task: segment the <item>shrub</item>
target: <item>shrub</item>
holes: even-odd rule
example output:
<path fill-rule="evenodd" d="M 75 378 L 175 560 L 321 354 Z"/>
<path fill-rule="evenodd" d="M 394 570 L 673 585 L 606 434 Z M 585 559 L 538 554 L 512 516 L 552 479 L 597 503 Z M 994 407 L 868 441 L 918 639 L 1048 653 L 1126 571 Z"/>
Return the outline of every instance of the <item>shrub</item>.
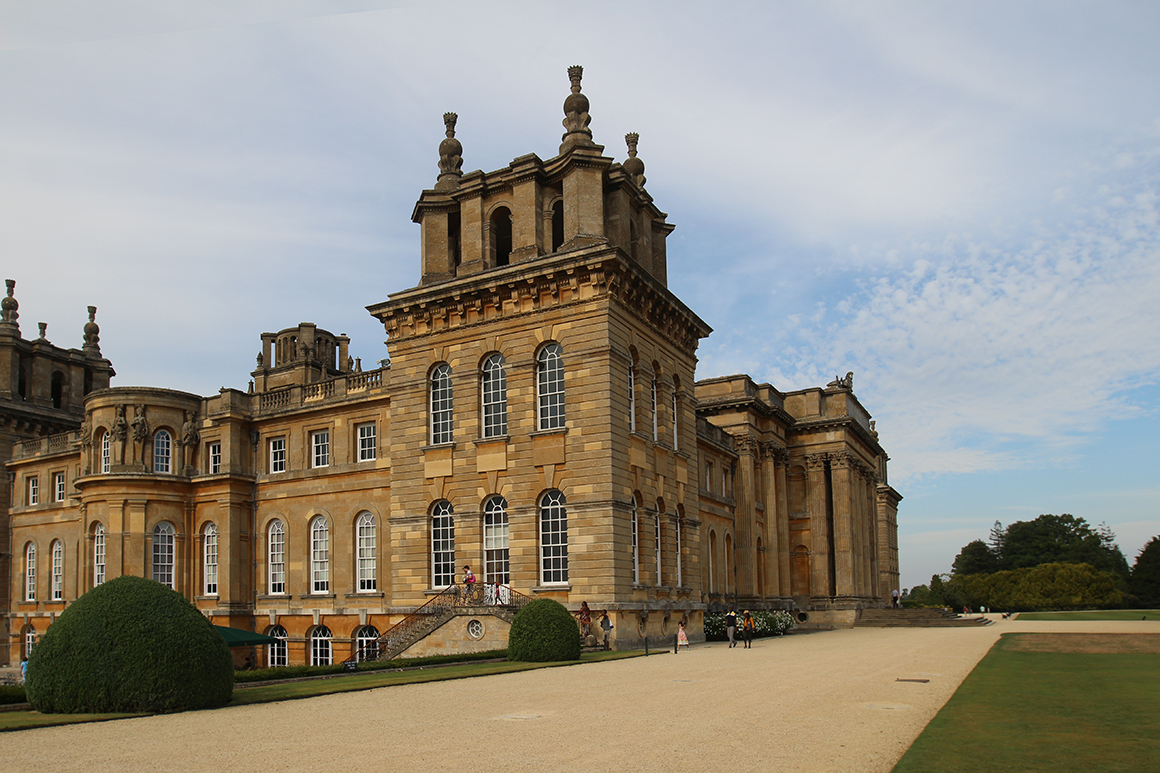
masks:
<path fill-rule="evenodd" d="M 133 576 L 121 576 L 92 589 L 67 608 L 33 648 L 29 659 L 26 689 L 32 708 L 47 713 L 169 712 L 218 706 L 228 703 L 232 694 L 234 669 L 229 649 L 222 637 L 198 610 L 179 594 L 155 581 Z"/>
<path fill-rule="evenodd" d="M 755 625 L 755 631 L 754 638 L 759 638 L 777 635 L 782 635 L 796 626 L 796 622 L 791 614 L 783 610 L 766 611 L 751 612 Z M 704 624 L 704 630 L 707 641 L 721 641 L 728 640 L 724 614 L 705 615 Z M 739 613 L 737 639 L 741 639 L 741 617 Z"/>
<path fill-rule="evenodd" d="M 508 651 L 508 660 L 530 662 L 547 662 L 579 660 L 581 648 L 579 628 L 571 613 L 556 601 L 549 599 L 538 599 L 527 604 L 514 618 L 509 634 Z"/>
<path fill-rule="evenodd" d="M 0 685 L 0 705 L 24 703 L 27 702 L 24 687 L 17 685 Z"/>

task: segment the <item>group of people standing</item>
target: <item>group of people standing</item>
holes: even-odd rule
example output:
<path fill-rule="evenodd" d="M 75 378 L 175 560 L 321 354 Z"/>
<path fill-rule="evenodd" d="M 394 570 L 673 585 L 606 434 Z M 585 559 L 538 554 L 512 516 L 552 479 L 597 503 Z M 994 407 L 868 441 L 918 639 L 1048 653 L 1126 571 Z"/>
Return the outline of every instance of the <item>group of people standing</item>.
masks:
<path fill-rule="evenodd" d="M 591 634 L 592 613 L 586 601 L 583 601 L 578 615 L 581 633 L 582 638 L 587 639 Z M 609 617 L 607 611 L 602 612 L 599 624 L 603 632 L 603 650 L 610 650 L 610 633 L 614 626 Z"/>
<path fill-rule="evenodd" d="M 741 635 L 745 648 L 751 648 L 752 639 L 754 638 L 756 629 L 755 622 L 749 610 L 745 610 L 742 614 L 741 623 Z M 738 618 L 735 610 L 731 608 L 725 618 L 726 628 L 730 648 L 736 647 L 738 643 L 736 639 L 738 624 Z"/>

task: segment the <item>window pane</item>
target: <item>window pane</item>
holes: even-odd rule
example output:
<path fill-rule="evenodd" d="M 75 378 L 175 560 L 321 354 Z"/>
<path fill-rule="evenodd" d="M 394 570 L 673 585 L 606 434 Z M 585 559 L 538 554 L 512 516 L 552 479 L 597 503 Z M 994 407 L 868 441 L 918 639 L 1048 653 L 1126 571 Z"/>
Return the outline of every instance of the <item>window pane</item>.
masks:
<path fill-rule="evenodd" d="M 330 665 L 332 661 L 331 636 L 330 630 L 325 626 L 317 626 L 313 631 L 311 637 L 311 665 Z"/>
<path fill-rule="evenodd" d="M 319 431 L 312 434 L 312 466 L 316 468 L 329 466 L 329 431 Z"/>
<path fill-rule="evenodd" d="M 286 471 L 286 443 L 285 438 L 275 438 L 270 440 L 270 473 L 280 473 Z"/>
<path fill-rule="evenodd" d="M 499 437 L 507 434 L 507 406 L 505 361 L 502 355 L 496 354 L 489 357 L 484 364 L 481 379 L 481 386 L 483 417 L 483 437 Z"/>
<path fill-rule="evenodd" d="M 270 525 L 268 533 L 268 556 L 269 594 L 276 595 L 285 593 L 285 536 L 283 524 L 278 520 L 274 520 Z"/>
<path fill-rule="evenodd" d="M 152 579 L 173 589 L 174 582 L 174 530 L 172 524 L 162 523 L 156 526 L 153 531 L 153 556 Z"/>
<path fill-rule="evenodd" d="M 453 436 L 452 428 L 453 422 L 453 401 L 450 366 L 444 363 L 435 367 L 432 372 L 430 386 L 430 400 L 431 444 L 451 443 Z"/>
<path fill-rule="evenodd" d="M 93 582 L 94 587 L 102 584 L 105 580 L 105 534 L 103 524 L 97 523 L 94 529 L 93 552 L 93 565 L 94 569 Z"/>
<path fill-rule="evenodd" d="M 59 540 L 55 540 L 52 547 L 51 600 L 61 600 L 63 597 L 63 564 L 64 560 L 63 545 Z"/>
<path fill-rule="evenodd" d="M 275 626 L 266 633 L 277 640 L 267 645 L 268 659 L 268 667 L 282 667 L 288 665 L 288 652 L 287 641 L 288 635 L 285 629 L 281 626 Z"/>
<path fill-rule="evenodd" d="M 324 517 L 316 517 L 312 523 L 311 528 L 311 561 L 312 593 L 327 593 L 329 589 L 329 534 L 328 523 Z"/>
<path fill-rule="evenodd" d="M 171 473 L 171 437 L 167 430 L 160 430 L 155 434 L 153 442 L 153 471 L 156 473 Z"/>
<path fill-rule="evenodd" d="M 567 526 L 565 499 L 561 492 L 553 490 L 548 492 L 541 498 L 540 515 L 541 567 L 541 580 L 543 584 L 558 583 L 566 583 L 568 579 Z"/>
<path fill-rule="evenodd" d="M 221 472 L 221 446 L 220 442 L 217 442 L 208 444 L 209 468 L 208 472 L 211 474 L 216 474 Z"/>
<path fill-rule="evenodd" d="M 433 506 L 431 524 L 432 568 L 432 587 L 437 588 L 447 587 L 454 583 L 455 571 L 453 508 L 448 501 L 440 501 Z"/>
<path fill-rule="evenodd" d="M 495 496 L 488 499 L 484 508 L 484 552 L 485 556 L 484 571 L 484 581 L 506 585 L 510 583 L 509 548 L 509 527 L 506 502 L 503 497 Z"/>
<path fill-rule="evenodd" d="M 562 358 L 562 347 L 556 343 L 550 343 L 542 348 L 538 356 L 537 381 L 538 413 L 538 428 L 542 430 L 563 428 L 565 422 L 564 407 L 564 374 Z"/>
<path fill-rule="evenodd" d="M 211 523 L 206 526 L 204 534 L 203 555 L 204 585 L 204 595 L 213 596 L 218 595 L 218 532 L 215 524 Z"/>
<path fill-rule="evenodd" d="M 358 459 L 360 462 L 374 460 L 377 458 L 377 429 L 376 424 L 372 423 L 358 425 Z"/>
<path fill-rule="evenodd" d="M 36 546 L 30 543 L 26 548 L 25 557 L 25 600 L 33 602 L 36 598 Z"/>
<path fill-rule="evenodd" d="M 374 516 L 369 513 L 363 513 L 358 519 L 357 532 L 358 591 L 362 592 L 375 591 L 377 587 L 376 570 L 376 537 Z"/>

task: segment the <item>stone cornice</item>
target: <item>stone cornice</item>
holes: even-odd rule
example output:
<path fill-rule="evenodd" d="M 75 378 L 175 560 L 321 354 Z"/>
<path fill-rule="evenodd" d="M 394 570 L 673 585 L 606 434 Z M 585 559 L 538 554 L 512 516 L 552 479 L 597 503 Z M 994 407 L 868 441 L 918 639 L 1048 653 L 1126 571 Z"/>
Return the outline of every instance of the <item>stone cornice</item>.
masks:
<path fill-rule="evenodd" d="M 788 428 L 796 426 L 797 422 L 793 416 L 779 407 L 770 405 L 754 396 L 731 396 L 698 400 L 697 411 L 698 415 L 716 415 L 738 411 L 751 412 L 765 418 L 775 419 L 784 426 Z"/>
<path fill-rule="evenodd" d="M 851 430 L 877 455 L 883 454 L 884 450 L 869 430 L 864 427 L 852 417 L 844 416 L 798 420 L 791 426 L 790 431 L 796 434 L 800 434 L 812 431 L 843 428 Z"/>

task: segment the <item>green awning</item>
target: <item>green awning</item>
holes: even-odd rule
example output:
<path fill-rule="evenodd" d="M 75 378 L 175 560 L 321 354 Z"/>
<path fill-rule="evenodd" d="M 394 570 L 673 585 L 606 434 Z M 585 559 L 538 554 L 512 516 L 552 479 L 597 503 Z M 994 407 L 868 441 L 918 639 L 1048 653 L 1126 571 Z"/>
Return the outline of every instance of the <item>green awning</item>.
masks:
<path fill-rule="evenodd" d="M 277 640 L 275 638 L 265 635 L 237 629 L 215 625 L 214 627 L 223 637 L 230 648 L 238 647 L 271 644 Z"/>

